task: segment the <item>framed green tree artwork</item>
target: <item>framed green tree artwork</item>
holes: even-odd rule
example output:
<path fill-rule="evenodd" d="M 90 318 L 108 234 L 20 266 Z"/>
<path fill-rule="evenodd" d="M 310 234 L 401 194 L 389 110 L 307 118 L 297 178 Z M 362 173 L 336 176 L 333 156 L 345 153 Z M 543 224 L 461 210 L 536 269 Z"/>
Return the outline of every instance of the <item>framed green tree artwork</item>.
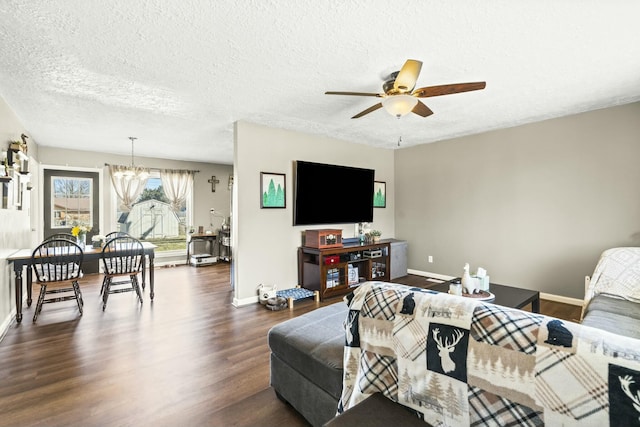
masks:
<path fill-rule="evenodd" d="M 373 208 L 386 208 L 386 182 L 376 181 L 374 183 L 374 191 Z"/>
<path fill-rule="evenodd" d="M 286 178 L 285 174 L 261 172 L 261 189 L 260 208 L 286 208 L 286 190 L 285 186 Z"/>

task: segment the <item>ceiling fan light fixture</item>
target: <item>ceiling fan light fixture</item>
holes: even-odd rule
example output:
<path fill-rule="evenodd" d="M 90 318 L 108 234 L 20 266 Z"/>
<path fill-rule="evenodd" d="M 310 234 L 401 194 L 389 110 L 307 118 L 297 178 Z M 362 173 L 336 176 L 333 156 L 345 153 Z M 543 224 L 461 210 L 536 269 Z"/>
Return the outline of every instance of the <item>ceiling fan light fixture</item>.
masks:
<path fill-rule="evenodd" d="M 390 114 L 398 118 L 399 118 L 411 112 L 418 102 L 418 99 L 410 95 L 404 94 L 398 95 L 393 95 L 385 97 L 381 102 L 386 111 Z"/>
<path fill-rule="evenodd" d="M 433 111 L 418 99 L 484 89 L 486 85 L 485 81 L 480 82 L 458 83 L 424 87 L 414 90 L 422 65 L 422 61 L 409 59 L 405 63 L 400 71 L 391 72 L 382 85 L 383 93 L 379 93 L 344 91 L 326 91 L 325 94 L 330 95 L 362 96 L 382 98 L 381 102 L 377 103 L 353 116 L 352 119 L 357 119 L 384 107 L 389 114 L 399 118 L 411 112 L 423 118 L 432 115 Z"/>

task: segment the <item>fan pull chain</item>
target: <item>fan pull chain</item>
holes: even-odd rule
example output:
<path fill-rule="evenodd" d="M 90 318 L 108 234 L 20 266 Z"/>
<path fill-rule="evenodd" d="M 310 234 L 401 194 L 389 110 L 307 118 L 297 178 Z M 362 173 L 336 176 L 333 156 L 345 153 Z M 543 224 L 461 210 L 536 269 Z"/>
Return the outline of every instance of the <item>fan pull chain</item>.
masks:
<path fill-rule="evenodd" d="M 402 141 L 402 137 L 400 135 L 397 143 L 397 147 L 400 147 Z"/>

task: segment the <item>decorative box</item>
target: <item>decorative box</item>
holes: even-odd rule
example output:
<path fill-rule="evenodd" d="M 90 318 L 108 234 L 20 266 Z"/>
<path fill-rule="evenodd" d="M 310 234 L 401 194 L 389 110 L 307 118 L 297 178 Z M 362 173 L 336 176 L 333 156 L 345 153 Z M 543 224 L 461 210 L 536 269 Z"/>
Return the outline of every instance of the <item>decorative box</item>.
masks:
<path fill-rule="evenodd" d="M 330 255 L 332 256 L 328 256 L 324 257 L 324 261 L 325 265 L 327 265 L 336 264 L 340 262 L 340 256 L 338 255 Z"/>
<path fill-rule="evenodd" d="M 305 246 L 321 249 L 343 247 L 342 236 L 342 229 L 322 229 L 320 230 L 305 230 Z"/>
<path fill-rule="evenodd" d="M 382 256 L 382 250 L 364 250 L 363 252 L 363 256 L 366 258 L 377 258 Z"/>
<path fill-rule="evenodd" d="M 18 142 L 11 142 L 10 145 L 10 150 L 17 151 L 24 151 L 23 149 L 23 145 Z"/>

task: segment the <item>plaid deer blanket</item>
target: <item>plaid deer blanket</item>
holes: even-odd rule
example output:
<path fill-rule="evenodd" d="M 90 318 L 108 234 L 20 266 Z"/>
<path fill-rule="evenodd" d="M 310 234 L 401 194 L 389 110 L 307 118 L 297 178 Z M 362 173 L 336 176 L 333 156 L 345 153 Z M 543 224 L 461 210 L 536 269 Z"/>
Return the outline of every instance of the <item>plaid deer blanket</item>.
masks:
<path fill-rule="evenodd" d="M 541 315 L 426 290 L 381 282 L 366 282 L 345 298 L 351 309 L 345 322 L 345 338 L 343 390 L 338 412 L 342 412 L 377 392 L 415 411 L 418 416 L 434 426 L 540 426 L 627 426 L 640 424 L 640 341 Z"/>

